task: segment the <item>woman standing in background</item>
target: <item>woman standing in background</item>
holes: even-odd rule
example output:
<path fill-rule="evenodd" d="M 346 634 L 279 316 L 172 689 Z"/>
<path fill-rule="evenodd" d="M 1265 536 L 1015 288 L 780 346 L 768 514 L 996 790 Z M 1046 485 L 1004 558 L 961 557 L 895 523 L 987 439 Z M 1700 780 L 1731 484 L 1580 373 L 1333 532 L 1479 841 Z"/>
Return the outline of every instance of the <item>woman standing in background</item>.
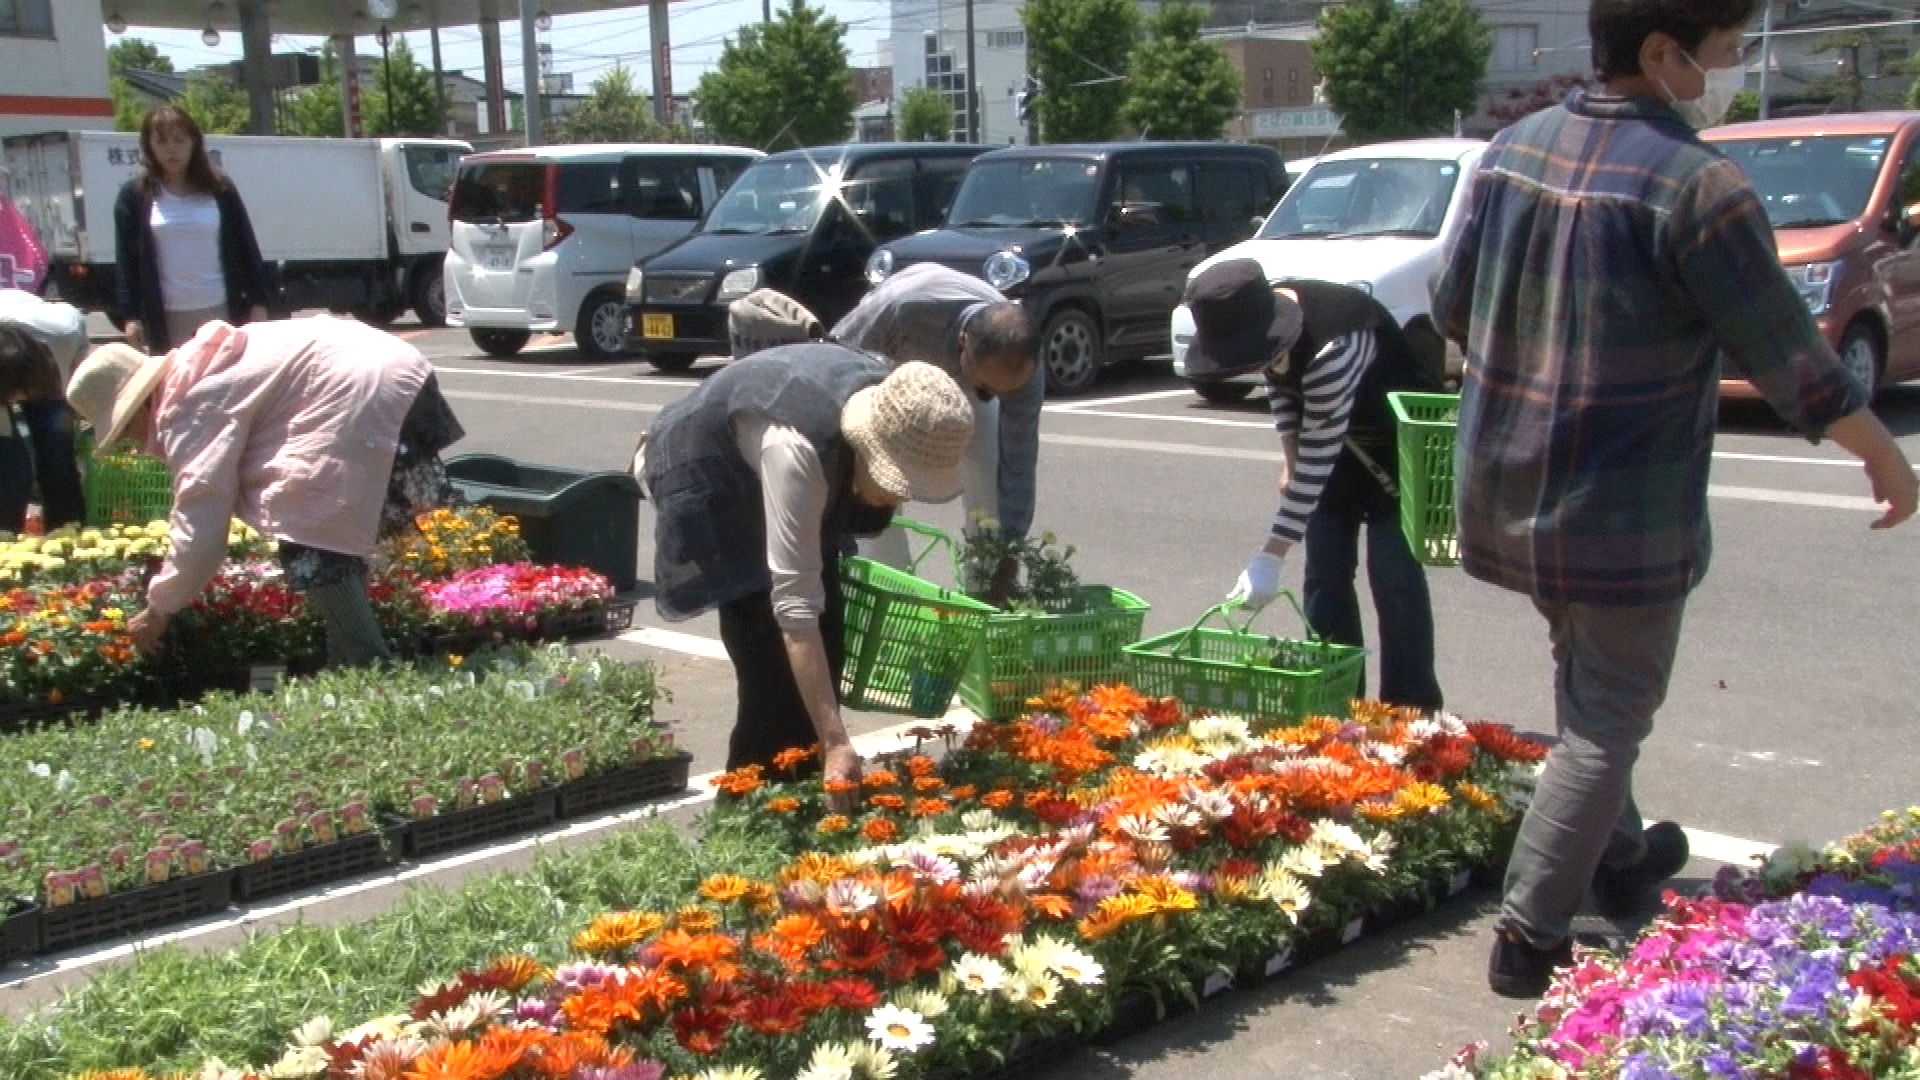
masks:
<path fill-rule="evenodd" d="M 117 242 L 116 293 L 128 344 L 159 355 L 189 340 L 200 327 L 216 319 L 234 324 L 266 319 L 271 286 L 246 209 L 231 181 L 211 164 L 201 131 L 188 115 L 172 105 L 160 105 L 145 114 L 139 142 L 147 168 L 123 187 L 115 207 Z"/>

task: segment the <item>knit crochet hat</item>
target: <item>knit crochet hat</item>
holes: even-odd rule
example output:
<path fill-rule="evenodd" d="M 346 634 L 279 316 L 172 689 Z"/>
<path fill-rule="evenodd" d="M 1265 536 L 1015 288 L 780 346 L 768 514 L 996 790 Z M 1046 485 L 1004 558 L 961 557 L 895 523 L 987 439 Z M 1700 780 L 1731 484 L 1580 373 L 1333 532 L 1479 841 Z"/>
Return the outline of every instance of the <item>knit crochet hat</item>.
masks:
<path fill-rule="evenodd" d="M 861 455 L 873 480 L 891 495 L 904 500 L 931 503 L 949 502 L 961 493 L 960 463 L 973 434 L 974 409 L 966 394 L 947 373 L 925 362 L 909 362 L 892 371 L 883 382 L 856 392 L 843 407 L 841 431 Z"/>
<path fill-rule="evenodd" d="M 776 290 L 763 288 L 729 304 L 729 333 L 732 358 L 737 361 L 767 348 L 816 340 L 825 337 L 824 327 L 816 317 L 801 304 Z"/>
<path fill-rule="evenodd" d="M 158 386 L 168 369 L 171 353 L 150 357 L 127 345 L 115 343 L 99 347 L 76 367 L 67 387 L 67 400 L 79 415 L 96 433 L 94 453 L 97 458 L 108 454 Z"/>

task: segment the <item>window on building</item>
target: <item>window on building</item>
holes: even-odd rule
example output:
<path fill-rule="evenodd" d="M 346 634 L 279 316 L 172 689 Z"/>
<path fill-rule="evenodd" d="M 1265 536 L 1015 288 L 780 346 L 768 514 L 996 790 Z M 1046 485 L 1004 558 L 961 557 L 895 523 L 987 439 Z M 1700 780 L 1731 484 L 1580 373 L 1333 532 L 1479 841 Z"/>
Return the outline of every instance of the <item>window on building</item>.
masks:
<path fill-rule="evenodd" d="M 0 35 L 52 37 L 53 33 L 51 9 L 51 0 L 0 0 Z"/>
<path fill-rule="evenodd" d="M 1522 25 L 1507 25 L 1495 27 L 1493 54 L 1491 58 L 1491 69 L 1496 72 L 1531 72 L 1537 69 L 1538 25 Z"/>
<path fill-rule="evenodd" d="M 1271 67 L 1266 67 L 1263 72 L 1263 80 L 1269 84 L 1274 81 L 1274 69 Z"/>
<path fill-rule="evenodd" d="M 1299 68 L 1290 68 L 1288 74 L 1288 80 L 1289 84 L 1297 84 L 1299 81 Z"/>
<path fill-rule="evenodd" d="M 1262 96 L 1263 104 L 1270 105 L 1274 104 L 1274 88 L 1270 84 L 1262 87 Z"/>
<path fill-rule="evenodd" d="M 1002 49 L 1023 48 L 1026 43 L 1026 35 L 1024 29 L 1013 29 L 1009 30 L 987 30 L 985 35 L 987 47 L 991 49 Z"/>

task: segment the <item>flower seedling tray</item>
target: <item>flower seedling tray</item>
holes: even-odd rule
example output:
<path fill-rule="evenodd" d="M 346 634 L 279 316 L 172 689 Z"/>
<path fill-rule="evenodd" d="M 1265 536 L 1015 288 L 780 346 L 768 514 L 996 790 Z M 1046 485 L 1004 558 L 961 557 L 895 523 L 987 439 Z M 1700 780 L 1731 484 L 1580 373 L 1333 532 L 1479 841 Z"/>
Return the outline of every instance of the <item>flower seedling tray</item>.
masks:
<path fill-rule="evenodd" d="M 13 900 L 0 924 L 0 964 L 23 960 L 40 952 L 42 912 L 38 904 L 28 899 L 18 898 Z"/>
<path fill-rule="evenodd" d="M 538 636 L 545 640 L 574 640 L 607 636 L 624 632 L 631 628 L 637 601 L 632 600 L 609 600 L 602 604 L 582 610 L 557 613 L 542 621 Z"/>
<path fill-rule="evenodd" d="M 243 903 L 269 896 L 354 877 L 392 865 L 397 859 L 402 838 L 378 829 L 289 853 L 275 854 L 262 861 L 243 864 L 234 869 L 233 892 L 235 900 Z"/>
<path fill-rule="evenodd" d="M 222 869 L 111 894 L 99 899 L 83 899 L 62 907 L 43 909 L 41 920 L 40 952 L 51 953 L 86 944 L 130 936 L 151 929 L 181 923 L 226 910 L 231 900 L 232 870 Z"/>
<path fill-rule="evenodd" d="M 671 756 L 625 766 L 606 772 L 562 783 L 555 791 L 558 819 L 565 820 L 584 817 L 663 796 L 684 792 L 688 787 L 692 755 L 683 751 Z"/>
<path fill-rule="evenodd" d="M 513 796 L 496 802 L 443 812 L 427 818 L 410 820 L 392 819 L 407 826 L 402 843 L 403 854 L 409 858 L 420 858 L 526 832 L 551 823 L 556 819 L 557 794 L 551 789 Z"/>

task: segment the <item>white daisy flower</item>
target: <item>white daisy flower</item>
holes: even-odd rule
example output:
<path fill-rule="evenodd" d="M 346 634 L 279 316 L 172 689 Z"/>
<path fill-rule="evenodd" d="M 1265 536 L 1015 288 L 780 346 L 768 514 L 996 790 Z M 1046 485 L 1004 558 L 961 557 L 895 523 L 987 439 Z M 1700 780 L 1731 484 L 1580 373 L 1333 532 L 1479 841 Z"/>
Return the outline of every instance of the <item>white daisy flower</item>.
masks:
<path fill-rule="evenodd" d="M 1046 1010 L 1057 1002 L 1061 989 L 1059 979 L 1047 971 L 1034 975 L 1019 975 L 1010 981 L 1003 992 L 1008 999 L 1036 1010 Z"/>
<path fill-rule="evenodd" d="M 1147 816 L 1135 814 L 1122 815 L 1113 825 L 1116 830 L 1137 843 L 1161 843 L 1166 841 L 1169 835 L 1165 827 Z"/>
<path fill-rule="evenodd" d="M 1311 895 L 1302 881 L 1285 870 L 1272 866 L 1263 871 L 1255 886 L 1256 893 L 1262 898 L 1275 905 L 1291 922 L 1298 923 L 1300 916 L 1311 902 Z"/>
<path fill-rule="evenodd" d="M 1318 878 L 1323 874 L 1328 864 L 1319 850 L 1311 846 L 1302 845 L 1291 848 L 1281 856 L 1275 865 L 1280 869 L 1301 878 Z"/>
<path fill-rule="evenodd" d="M 828 886 L 825 899 L 828 908 L 837 914 L 858 914 L 878 906 L 879 897 L 871 888 L 856 879 L 844 878 Z"/>
<path fill-rule="evenodd" d="M 920 990 L 918 991 L 903 991 L 895 996 L 895 1003 L 902 1008 L 919 1014 L 929 1020 L 937 1019 L 947 1014 L 951 1006 L 945 994 L 934 990 Z"/>
<path fill-rule="evenodd" d="M 1328 849 L 1342 852 L 1345 857 L 1364 857 L 1370 850 L 1366 841 L 1356 830 L 1346 824 L 1323 819 L 1314 823 L 1308 842 Z"/>
<path fill-rule="evenodd" d="M 1227 792 L 1215 790 L 1189 787 L 1184 794 L 1187 805 L 1203 820 L 1211 822 L 1219 822 L 1231 817 L 1234 809 L 1233 799 Z"/>
<path fill-rule="evenodd" d="M 319 1046 L 332 1038 L 333 1026 L 331 1019 L 324 1015 L 313 1018 L 294 1031 L 291 1042 L 296 1046 Z"/>
<path fill-rule="evenodd" d="M 934 1042 L 935 1032 L 932 1026 L 918 1013 L 891 1005 L 882 1005 L 869 1015 L 865 1025 L 870 1040 L 889 1050 L 912 1053 Z"/>
<path fill-rule="evenodd" d="M 892 1053 L 874 1043 L 862 1043 L 852 1045 L 857 1077 L 861 1080 L 892 1080 L 897 1073 L 898 1063 Z"/>
<path fill-rule="evenodd" d="M 1098 986 L 1103 982 L 1104 967 L 1085 953 L 1069 946 L 1063 946 L 1056 950 L 1049 963 L 1051 971 L 1065 981 L 1083 987 Z"/>
<path fill-rule="evenodd" d="M 1170 829 L 1179 828 L 1194 828 L 1202 823 L 1201 816 L 1190 807 L 1177 803 L 1167 803 L 1156 808 L 1152 815 L 1152 819 Z"/>
<path fill-rule="evenodd" d="M 699 1080 L 763 1080 L 764 1074 L 759 1068 L 749 1065 L 735 1065 L 710 1068 L 698 1074 Z"/>
<path fill-rule="evenodd" d="M 975 953 L 966 953 L 952 965 L 952 975 L 960 987 L 974 994 L 989 994 L 1002 988 L 1007 982 L 1007 971 L 997 960 Z"/>

